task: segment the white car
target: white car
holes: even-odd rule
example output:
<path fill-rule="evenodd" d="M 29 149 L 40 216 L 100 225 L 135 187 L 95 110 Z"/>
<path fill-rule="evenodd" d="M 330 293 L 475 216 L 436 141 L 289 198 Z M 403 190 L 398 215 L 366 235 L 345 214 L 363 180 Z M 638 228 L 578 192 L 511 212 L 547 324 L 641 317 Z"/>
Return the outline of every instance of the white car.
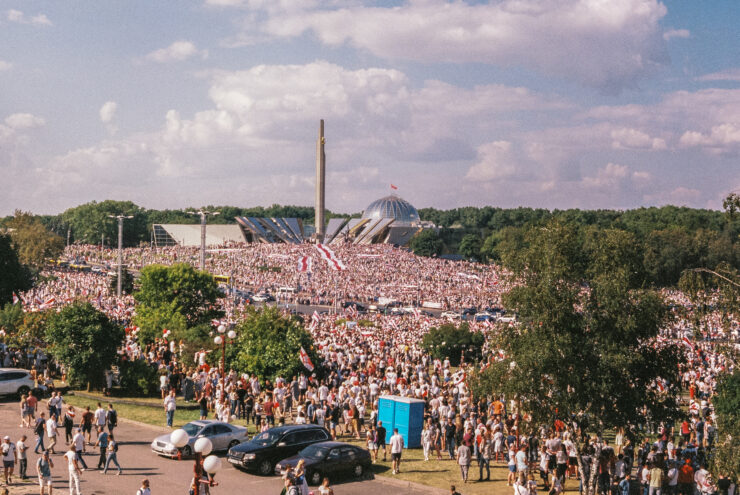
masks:
<path fill-rule="evenodd" d="M 26 394 L 36 387 L 34 381 L 32 378 L 29 371 L 23 369 L 9 368 L 0 368 L 0 395 Z"/>
<path fill-rule="evenodd" d="M 454 319 L 459 319 L 461 318 L 461 314 L 456 312 L 449 311 L 445 311 L 441 313 L 441 317 L 443 318 Z"/>

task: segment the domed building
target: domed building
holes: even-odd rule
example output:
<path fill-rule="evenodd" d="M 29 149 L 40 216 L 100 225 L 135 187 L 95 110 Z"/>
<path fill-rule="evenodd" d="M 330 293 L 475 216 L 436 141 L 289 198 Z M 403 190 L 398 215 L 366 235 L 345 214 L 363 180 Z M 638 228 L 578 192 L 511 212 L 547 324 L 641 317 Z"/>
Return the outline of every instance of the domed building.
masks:
<path fill-rule="evenodd" d="M 372 202 L 363 212 L 362 218 L 370 220 L 393 219 L 393 225 L 398 226 L 414 226 L 419 224 L 420 218 L 417 209 L 411 204 L 398 196 L 390 195 Z"/>

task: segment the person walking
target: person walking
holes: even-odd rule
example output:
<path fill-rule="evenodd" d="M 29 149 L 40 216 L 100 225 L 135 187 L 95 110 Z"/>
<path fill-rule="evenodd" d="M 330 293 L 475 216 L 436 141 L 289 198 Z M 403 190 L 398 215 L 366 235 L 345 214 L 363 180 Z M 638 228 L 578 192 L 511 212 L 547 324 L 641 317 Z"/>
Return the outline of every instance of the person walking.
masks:
<path fill-rule="evenodd" d="M 394 428 L 393 432 L 394 432 L 390 439 L 391 454 L 392 464 L 392 471 L 394 475 L 400 473 L 400 465 L 402 453 L 404 446 L 404 441 L 403 436 L 400 435 L 397 428 Z"/>
<path fill-rule="evenodd" d="M 469 447 L 463 441 L 457 448 L 457 462 L 460 468 L 461 474 L 462 479 L 464 483 L 467 483 L 468 477 L 469 468 L 471 463 L 471 452 Z"/>
<path fill-rule="evenodd" d="M 18 461 L 20 479 L 24 480 L 28 479 L 27 474 L 27 451 L 28 447 L 24 444 L 27 438 L 26 435 L 22 435 L 16 443 L 16 450 Z"/>
<path fill-rule="evenodd" d="M 136 495 L 151 495 L 149 479 L 143 479 L 142 482 L 141 487 L 137 490 Z"/>
<path fill-rule="evenodd" d="M 52 479 L 51 470 L 54 466 L 53 462 L 47 450 L 44 450 L 42 456 L 36 461 L 36 467 L 40 488 L 40 495 L 45 495 L 45 487 L 48 487 L 49 495 L 52 495 Z"/>
<path fill-rule="evenodd" d="M 169 394 L 164 399 L 163 403 L 166 414 L 166 423 L 169 428 L 173 426 L 174 415 L 176 408 L 175 391 L 171 390 Z"/>
<path fill-rule="evenodd" d="M 78 462 L 82 465 L 82 470 L 87 469 L 87 466 L 82 455 L 85 451 L 85 440 L 84 435 L 81 429 L 82 428 L 78 428 L 71 445 L 76 453 Z"/>
<path fill-rule="evenodd" d="M 108 435 L 107 455 L 103 472 L 103 474 L 107 474 L 108 467 L 111 463 L 115 464 L 118 469 L 117 475 L 121 475 L 122 469 L 117 460 L 118 443 L 115 439 L 112 433 Z M 148 480 L 143 480 L 147 483 L 148 488 Z"/>
<path fill-rule="evenodd" d="M 319 495 L 334 495 L 333 489 L 331 487 L 329 483 L 329 479 L 326 477 L 324 477 L 322 483 L 319 487 L 318 489 L 319 491 Z"/>
<path fill-rule="evenodd" d="M 10 436 L 5 436 L 0 447 L 0 451 L 2 452 L 4 480 L 6 485 L 10 485 L 12 481 L 12 477 L 17 460 L 15 449 L 15 445 L 10 440 Z"/>
<path fill-rule="evenodd" d="M 112 434 L 115 427 L 117 427 L 117 412 L 114 408 L 112 403 L 109 403 L 107 412 L 106 417 L 107 424 L 108 426 L 108 430 L 109 434 Z"/>
<path fill-rule="evenodd" d="M 96 406 L 98 406 L 94 413 L 94 418 L 96 429 L 97 430 L 105 427 L 107 422 L 107 414 L 106 409 L 103 408 L 101 403 L 99 401 Z"/>
<path fill-rule="evenodd" d="M 49 439 L 49 444 L 48 448 L 51 454 L 55 454 L 54 446 L 56 445 L 57 433 L 57 422 L 55 417 L 51 417 L 46 420 L 46 432 Z"/>
<path fill-rule="evenodd" d="M 108 444 L 108 433 L 105 431 L 103 426 L 98 426 L 98 435 L 94 447 L 99 447 L 99 460 L 97 465 L 97 469 L 100 470 L 104 468 L 106 461 L 106 455 Z"/>
<path fill-rule="evenodd" d="M 45 413 L 42 411 L 36 421 L 34 428 L 34 433 L 36 436 L 36 441 L 34 449 L 34 454 L 40 454 L 45 450 L 44 444 L 45 424 L 46 422 Z M 38 452 L 40 448 L 41 452 Z"/>
<path fill-rule="evenodd" d="M 486 431 L 481 440 L 478 451 L 479 481 L 483 481 L 483 472 L 485 468 L 487 474 L 486 481 L 490 481 L 490 461 L 493 456 L 493 443 L 490 431 Z"/>
<path fill-rule="evenodd" d="M 73 406 L 68 406 L 67 410 L 64 416 L 63 423 L 65 431 L 65 442 L 67 446 L 73 440 L 73 432 L 75 416 L 75 411 Z"/>
<path fill-rule="evenodd" d="M 69 491 L 70 495 L 81 495 L 80 486 L 80 478 L 82 470 L 79 466 L 78 461 L 78 453 L 75 448 L 74 444 L 72 444 L 64 455 L 68 463 L 69 483 Z"/>

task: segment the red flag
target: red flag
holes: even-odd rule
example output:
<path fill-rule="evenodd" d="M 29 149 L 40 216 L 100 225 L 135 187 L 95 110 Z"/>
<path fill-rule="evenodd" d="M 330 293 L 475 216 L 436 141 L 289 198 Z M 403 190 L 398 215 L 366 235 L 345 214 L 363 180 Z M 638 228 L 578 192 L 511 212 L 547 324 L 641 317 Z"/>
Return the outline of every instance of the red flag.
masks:
<path fill-rule="evenodd" d="M 695 350 L 695 348 L 694 346 L 687 337 L 683 337 L 682 342 L 693 351 Z"/>
<path fill-rule="evenodd" d="M 301 345 L 300 352 L 300 358 L 302 363 L 309 371 L 313 371 L 314 370 L 314 366 L 304 348 Z"/>
<path fill-rule="evenodd" d="M 391 189 L 396 190 L 399 188 L 393 184 L 390 184 Z"/>

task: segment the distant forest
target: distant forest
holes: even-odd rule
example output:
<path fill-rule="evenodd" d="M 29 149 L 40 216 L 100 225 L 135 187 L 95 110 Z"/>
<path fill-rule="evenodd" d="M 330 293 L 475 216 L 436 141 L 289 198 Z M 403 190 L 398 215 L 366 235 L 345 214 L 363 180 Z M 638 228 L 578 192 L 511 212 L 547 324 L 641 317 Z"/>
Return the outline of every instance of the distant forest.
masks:
<path fill-rule="evenodd" d="M 503 242 L 518 242 L 526 229 L 555 221 L 584 231 L 615 229 L 631 232 L 640 245 L 648 278 L 652 283 L 663 286 L 675 284 L 685 268 L 728 266 L 734 269 L 740 268 L 740 197 L 731 194 L 725 202 L 725 211 L 721 211 L 672 206 L 641 208 L 623 211 L 613 210 L 552 210 L 527 208 L 467 207 L 444 210 L 426 208 L 419 210 L 421 219 L 432 222 L 439 227 L 434 244 L 434 254 L 461 254 L 466 258 L 487 262 L 497 260 L 497 247 Z M 124 245 L 134 246 L 149 242 L 152 223 L 199 223 L 199 217 L 184 210 L 157 210 L 141 208 L 134 203 L 108 200 L 80 205 L 57 215 L 36 216 L 46 227 L 66 240 L 69 232 L 70 242 L 113 245 L 117 244 L 117 223 L 107 215 L 127 214 L 134 217 L 124 222 Z M 313 224 L 314 211 L 312 207 L 275 205 L 268 207 L 243 208 L 230 206 L 207 206 L 207 210 L 221 212 L 218 216 L 210 216 L 207 221 L 212 224 L 235 223 L 235 216 L 276 217 L 296 217 L 308 224 Z M 327 211 L 326 218 L 359 216 L 359 214 L 343 214 Z M 13 217 L 0 218 L 0 227 L 7 226 Z"/>

